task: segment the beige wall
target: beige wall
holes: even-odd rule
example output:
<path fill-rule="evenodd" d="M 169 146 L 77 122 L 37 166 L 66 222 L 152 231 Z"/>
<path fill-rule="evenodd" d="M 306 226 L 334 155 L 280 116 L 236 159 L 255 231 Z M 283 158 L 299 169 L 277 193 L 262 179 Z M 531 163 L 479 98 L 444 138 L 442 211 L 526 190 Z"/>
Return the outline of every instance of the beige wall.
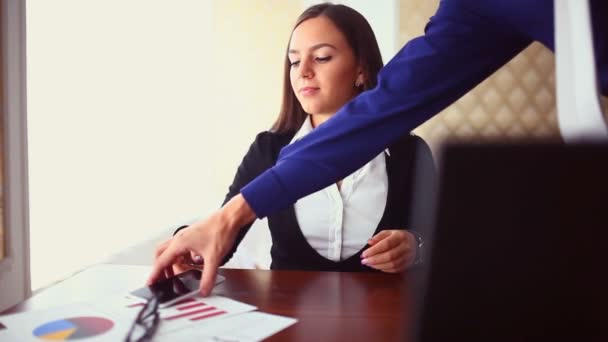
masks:
<path fill-rule="evenodd" d="M 552 137 L 559 136 L 555 108 L 554 54 L 539 43 L 534 43 L 499 70 L 455 103 L 415 130 L 417 134 L 421 136 L 436 150 L 441 142 L 448 138 L 484 141 L 496 138 L 516 139 L 523 137 Z M 433 15 L 438 5 L 438 0 L 400 0 L 400 40 L 403 45 L 411 39 L 422 34 L 429 17 Z M 605 109 L 608 101 L 603 99 Z"/>
<path fill-rule="evenodd" d="M 222 158 L 230 158 L 234 161 L 223 169 L 217 170 L 218 175 L 227 175 L 227 177 L 218 176 L 220 181 L 211 183 L 221 192 L 225 192 L 233 177 L 235 170 L 256 134 L 269 128 L 277 117 L 281 102 L 282 88 L 282 76 L 285 51 L 292 27 L 301 11 L 300 3 L 296 1 L 268 0 L 245 1 L 241 0 L 215 1 L 215 23 L 213 52 L 215 60 L 214 65 L 208 66 L 213 75 L 213 116 L 218 115 L 217 120 L 229 124 L 217 130 L 217 141 L 221 141 L 223 136 L 227 141 Z M 234 120 L 225 120 L 225 116 L 230 116 Z"/>
<path fill-rule="evenodd" d="M 213 182 L 206 182 L 205 186 L 214 187 L 213 193 L 225 193 L 240 162 L 256 134 L 269 128 L 277 117 L 281 102 L 285 51 L 292 27 L 302 10 L 301 1 L 267 0 L 217 0 L 214 18 L 230 18 L 229 21 L 218 21 L 215 25 L 214 56 L 217 60 L 212 67 L 215 76 L 214 107 L 218 114 L 232 116 L 233 120 L 228 120 L 229 126 L 222 127 L 217 130 L 218 138 L 213 140 L 221 141 L 221 136 L 225 136 L 229 141 L 222 147 L 224 151 L 216 164 L 223 167 L 218 168 Z M 269 253 L 271 241 L 266 219 L 255 223 L 239 247 L 237 253 L 225 267 L 250 268 L 268 268 L 270 263 Z M 225 122 L 224 118 L 219 118 L 220 122 Z M 218 205 L 222 198 L 217 198 Z"/>
<path fill-rule="evenodd" d="M 264 0 L 182 0 L 175 2 L 139 0 L 124 1 L 28 0 L 28 118 L 30 165 L 32 283 L 35 288 L 46 284 L 157 234 L 167 238 L 176 227 L 192 219 L 203 217 L 220 206 L 241 160 L 258 132 L 268 129 L 276 116 L 280 105 L 283 59 L 292 24 L 301 10 L 300 1 Z M 59 250 L 52 248 L 60 236 L 68 236 L 74 241 L 96 241 L 92 244 L 70 244 Z"/>

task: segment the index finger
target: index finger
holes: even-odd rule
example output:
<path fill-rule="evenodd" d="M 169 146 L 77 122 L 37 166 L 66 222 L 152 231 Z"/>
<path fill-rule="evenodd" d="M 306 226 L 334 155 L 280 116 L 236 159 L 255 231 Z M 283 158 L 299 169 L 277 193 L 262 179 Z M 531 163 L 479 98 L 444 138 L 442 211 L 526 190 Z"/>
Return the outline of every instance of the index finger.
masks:
<path fill-rule="evenodd" d="M 181 248 L 175 247 L 175 244 L 170 244 L 156 259 L 153 265 L 151 273 L 146 283 L 148 286 L 160 279 L 164 273 L 165 269 L 172 265 L 173 261 L 177 259 L 183 252 Z"/>

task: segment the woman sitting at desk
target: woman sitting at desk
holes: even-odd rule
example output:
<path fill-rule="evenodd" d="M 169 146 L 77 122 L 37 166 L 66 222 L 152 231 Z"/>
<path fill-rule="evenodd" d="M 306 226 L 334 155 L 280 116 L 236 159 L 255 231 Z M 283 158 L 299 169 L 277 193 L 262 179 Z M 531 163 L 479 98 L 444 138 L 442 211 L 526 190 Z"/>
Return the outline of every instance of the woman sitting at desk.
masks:
<path fill-rule="evenodd" d="M 337 183 L 301 199 L 291 207 L 267 217 L 272 238 L 271 269 L 319 270 L 326 271 L 363 271 L 378 270 L 391 273 L 402 272 L 415 263 L 418 244 L 418 236 L 407 229 L 413 182 L 414 161 L 432 164 L 432 154 L 422 139 L 412 135 L 406 135 L 359 169 Z M 379 49 L 373 31 L 364 17 L 353 9 L 342 5 L 322 4 L 310 7 L 300 15 L 292 32 L 285 61 L 284 72 L 283 101 L 280 113 L 271 130 L 258 134 L 239 167 L 223 204 L 239 193 L 242 187 L 275 164 L 280 150 L 285 146 L 299 139 L 332 117 L 336 111 L 360 93 L 377 85 L 377 74 L 383 65 Z M 186 271 L 197 257 L 188 253 L 166 273 Z M 241 227 L 232 248 L 224 256 L 224 263 L 230 259 L 252 224 Z M 179 238 L 195 239 L 200 225 L 195 223 L 190 226 L 180 227 L 176 235 L 187 234 Z M 156 257 L 170 244 L 169 239 L 157 247 Z"/>

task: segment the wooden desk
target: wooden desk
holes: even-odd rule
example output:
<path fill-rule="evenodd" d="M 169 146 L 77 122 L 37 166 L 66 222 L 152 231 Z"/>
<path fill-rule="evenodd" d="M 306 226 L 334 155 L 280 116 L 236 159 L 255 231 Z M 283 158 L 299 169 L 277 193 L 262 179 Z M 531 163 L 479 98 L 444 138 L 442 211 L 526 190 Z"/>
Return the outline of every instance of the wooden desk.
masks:
<path fill-rule="evenodd" d="M 407 303 L 407 291 L 403 277 L 377 273 L 345 273 L 323 272 L 236 270 L 223 270 L 228 281 L 216 288 L 215 293 L 229 297 L 258 307 L 260 311 L 293 317 L 299 320 L 296 324 L 271 337 L 270 341 L 404 341 L 406 328 L 404 311 Z"/>
<path fill-rule="evenodd" d="M 221 269 L 220 273 L 226 276 L 226 281 L 215 288 L 214 293 L 256 306 L 260 311 L 297 318 L 298 322 L 268 339 L 272 341 L 405 341 L 407 331 L 405 309 L 408 304 L 408 289 L 402 276 L 377 273 L 347 273 Z M 64 284 L 60 283 L 49 288 L 25 302 L 14 307 L 4 313 L 24 311 L 60 303 L 67 298 L 74 298 L 76 291 L 86 291 L 90 293 L 107 291 L 108 276 L 102 272 L 98 276 L 91 272 L 92 276 L 85 277 L 80 283 Z M 112 283 L 137 283 L 142 277 L 134 272 L 122 272 Z M 43 296 L 45 291 L 53 291 L 52 296 Z"/>

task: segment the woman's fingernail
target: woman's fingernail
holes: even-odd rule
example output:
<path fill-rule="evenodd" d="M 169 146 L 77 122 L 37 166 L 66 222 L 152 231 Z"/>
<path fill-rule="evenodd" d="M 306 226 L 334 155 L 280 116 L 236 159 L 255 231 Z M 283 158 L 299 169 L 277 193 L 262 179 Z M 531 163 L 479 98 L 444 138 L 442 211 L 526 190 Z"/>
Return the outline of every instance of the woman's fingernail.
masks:
<path fill-rule="evenodd" d="M 363 265 L 368 265 L 369 261 L 366 257 L 365 259 L 362 259 L 361 262 Z"/>

